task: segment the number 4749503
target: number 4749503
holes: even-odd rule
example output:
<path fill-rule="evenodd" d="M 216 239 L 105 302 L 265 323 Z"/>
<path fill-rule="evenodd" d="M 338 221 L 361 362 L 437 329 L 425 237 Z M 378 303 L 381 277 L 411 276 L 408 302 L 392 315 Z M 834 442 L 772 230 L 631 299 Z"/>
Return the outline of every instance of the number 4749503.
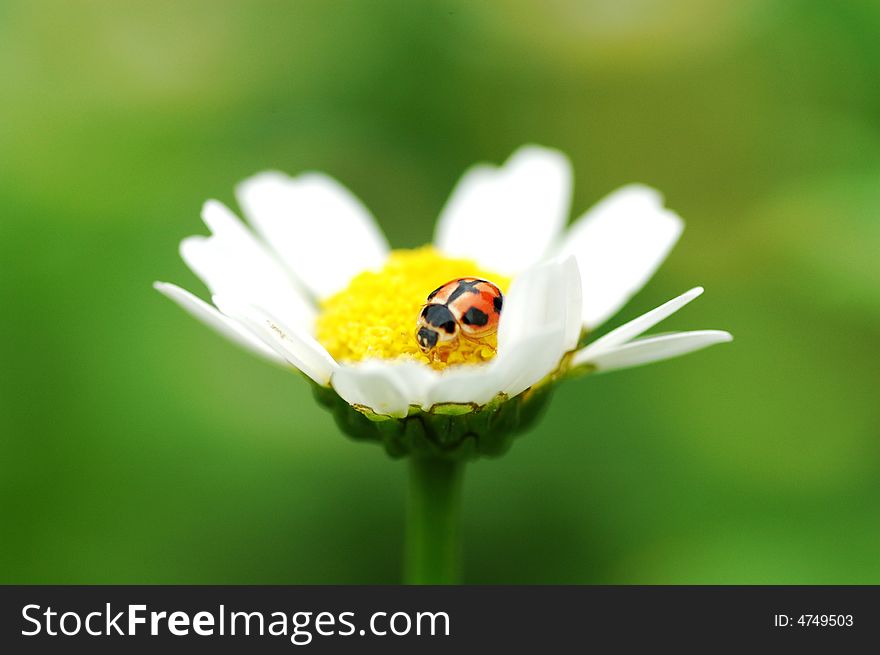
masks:
<path fill-rule="evenodd" d="M 837 627 L 848 627 L 853 625 L 853 616 L 848 614 L 847 615 L 839 614 L 823 614 L 819 615 L 807 614 L 803 614 L 795 621 L 799 626 Z"/>

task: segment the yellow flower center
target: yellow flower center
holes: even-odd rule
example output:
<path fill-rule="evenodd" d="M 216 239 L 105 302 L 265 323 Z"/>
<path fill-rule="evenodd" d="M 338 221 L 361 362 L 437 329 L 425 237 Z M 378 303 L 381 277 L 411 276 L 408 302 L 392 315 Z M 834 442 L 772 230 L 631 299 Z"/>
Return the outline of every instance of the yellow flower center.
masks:
<path fill-rule="evenodd" d="M 356 361 L 373 358 L 418 360 L 439 369 L 456 364 L 485 362 L 495 356 L 496 334 L 477 341 L 460 338 L 444 360 L 422 353 L 415 338 L 417 319 L 429 293 L 449 281 L 463 277 L 477 277 L 489 280 L 506 293 L 510 280 L 506 277 L 481 268 L 472 260 L 447 258 L 429 245 L 417 249 L 392 251 L 381 270 L 363 272 L 353 278 L 348 287 L 323 301 L 316 325 L 316 337 L 337 361 Z"/>

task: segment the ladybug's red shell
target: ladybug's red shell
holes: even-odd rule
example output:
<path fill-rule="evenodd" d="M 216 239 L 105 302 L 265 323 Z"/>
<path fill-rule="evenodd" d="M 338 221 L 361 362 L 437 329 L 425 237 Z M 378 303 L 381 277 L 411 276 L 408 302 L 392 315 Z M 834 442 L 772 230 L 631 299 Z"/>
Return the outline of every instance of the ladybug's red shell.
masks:
<path fill-rule="evenodd" d="M 494 333 L 497 329 L 503 302 L 503 297 L 500 290 L 495 284 L 483 279 L 468 277 L 450 281 L 429 294 L 427 300 L 428 304 L 443 304 L 450 310 L 465 335 L 474 338 L 478 338 Z"/>
<path fill-rule="evenodd" d="M 420 314 L 417 326 L 416 337 L 420 345 L 426 352 L 438 347 L 452 346 L 460 334 L 466 338 L 477 339 L 490 335 L 497 330 L 504 297 L 499 288 L 491 282 L 477 278 L 469 277 L 455 279 L 434 290 L 427 298 L 427 302 Z"/>

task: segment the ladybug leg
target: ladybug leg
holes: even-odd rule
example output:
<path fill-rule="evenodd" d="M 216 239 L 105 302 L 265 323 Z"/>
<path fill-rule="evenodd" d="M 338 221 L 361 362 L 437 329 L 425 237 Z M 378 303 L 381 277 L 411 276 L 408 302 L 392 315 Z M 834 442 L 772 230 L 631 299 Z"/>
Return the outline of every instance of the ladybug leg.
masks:
<path fill-rule="evenodd" d="M 462 332 L 460 336 L 472 343 L 478 344 L 483 347 L 488 348 L 494 352 L 492 353 L 497 353 L 497 347 L 492 345 L 485 341 L 484 342 L 484 337 L 489 336 L 495 332 L 489 333 L 480 337 L 476 337 L 467 335 L 466 333 Z"/>
<path fill-rule="evenodd" d="M 448 359 L 449 353 L 452 352 L 448 349 L 442 349 L 436 348 L 430 351 L 430 359 L 432 364 L 437 363 L 446 363 Z"/>

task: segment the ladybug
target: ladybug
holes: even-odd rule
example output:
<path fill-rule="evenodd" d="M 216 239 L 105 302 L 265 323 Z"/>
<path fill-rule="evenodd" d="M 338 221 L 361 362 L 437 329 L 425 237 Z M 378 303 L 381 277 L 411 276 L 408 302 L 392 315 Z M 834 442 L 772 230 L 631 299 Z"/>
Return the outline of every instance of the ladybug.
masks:
<path fill-rule="evenodd" d="M 428 295 L 426 304 L 421 309 L 417 323 L 415 337 L 422 351 L 426 353 L 431 353 L 441 349 L 450 349 L 456 345 L 459 336 L 476 341 L 497 331 L 503 303 L 502 293 L 496 285 L 486 280 L 473 277 L 466 277 L 452 280 L 440 286 Z"/>

